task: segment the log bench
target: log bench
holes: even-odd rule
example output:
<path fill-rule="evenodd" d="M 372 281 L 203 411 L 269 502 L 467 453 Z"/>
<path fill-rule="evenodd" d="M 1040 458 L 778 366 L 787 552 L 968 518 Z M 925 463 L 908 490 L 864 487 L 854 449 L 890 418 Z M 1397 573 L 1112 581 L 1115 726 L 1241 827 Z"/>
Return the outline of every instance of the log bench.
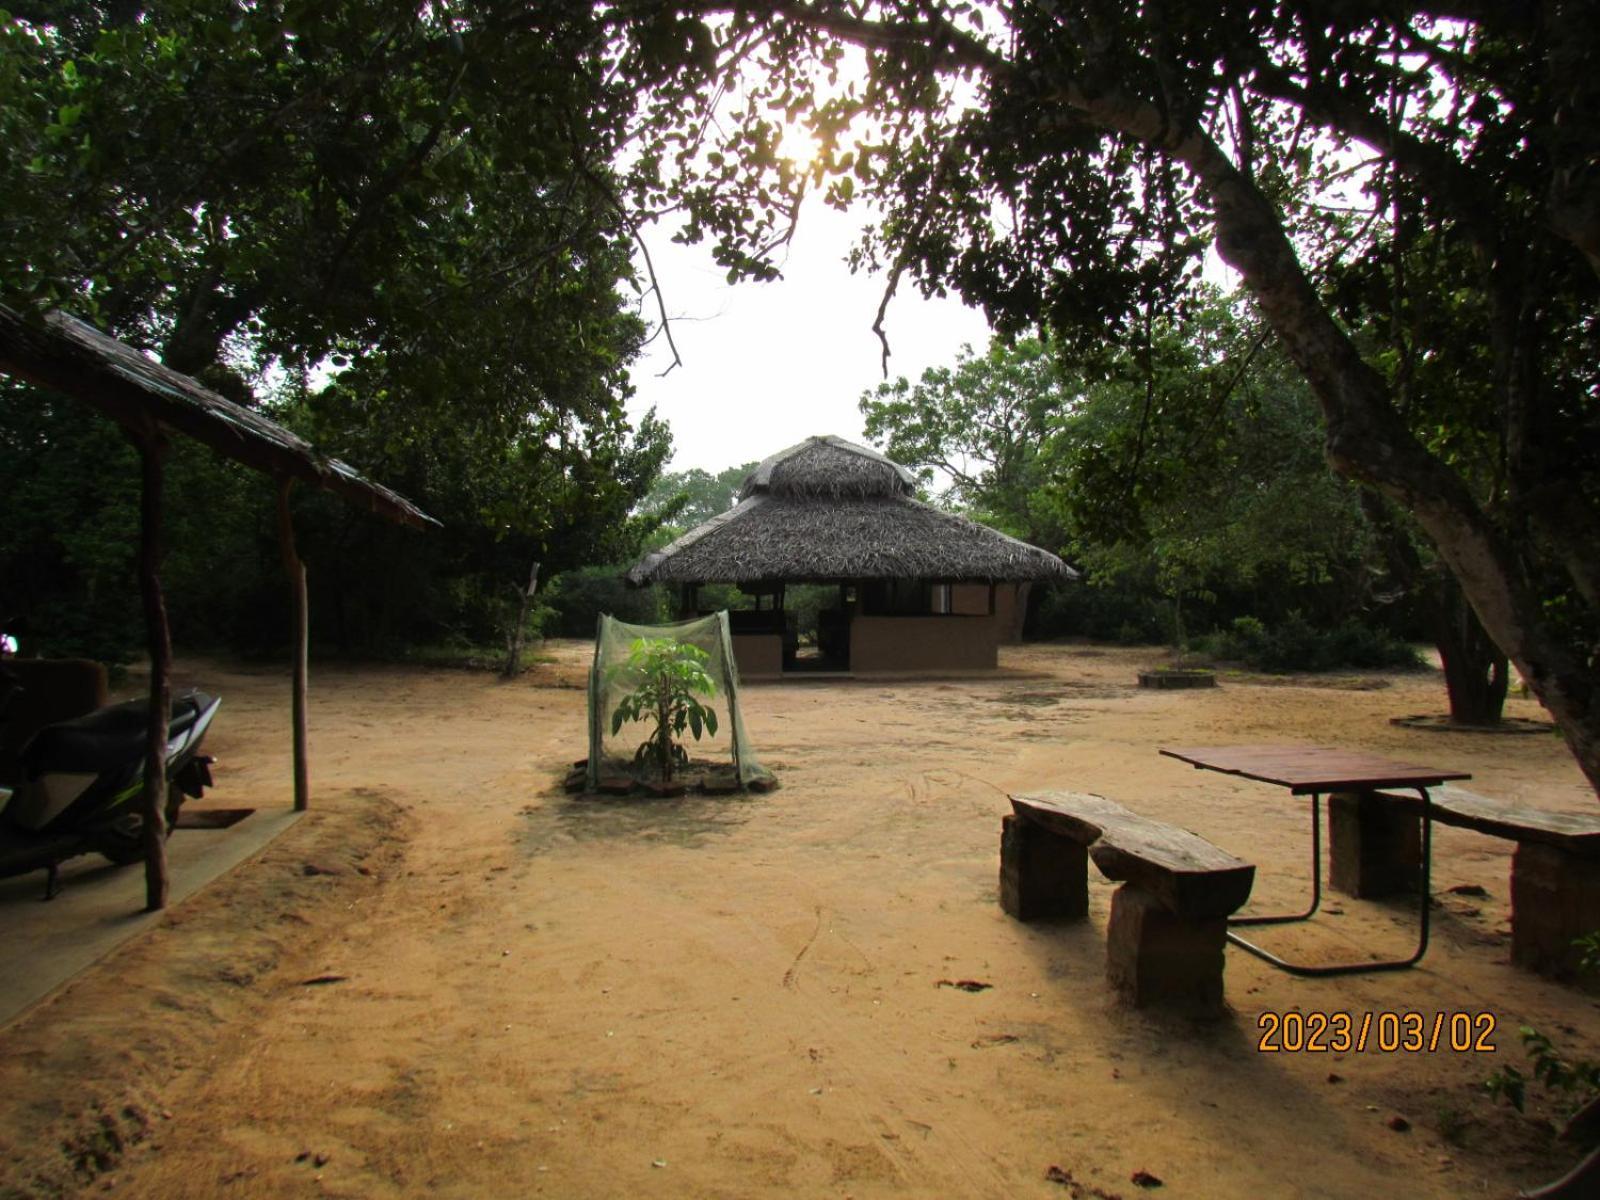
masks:
<path fill-rule="evenodd" d="M 1100 795 L 1052 791 L 1010 796 L 1014 812 L 1002 819 L 1000 897 L 1003 909 L 1017 919 L 1084 918 L 1088 914 L 1087 861 L 1091 857 L 1103 876 L 1123 884 L 1113 895 L 1108 929 L 1107 974 L 1112 986 L 1135 1006 L 1156 1003 L 1177 1007 L 1196 1015 L 1214 1015 L 1223 1009 L 1223 973 L 1227 918 L 1248 899 L 1256 869 L 1189 831 L 1146 818 Z"/>
<path fill-rule="evenodd" d="M 1512 961 L 1531 970 L 1561 976 L 1576 974 L 1581 953 L 1574 946 L 1575 939 L 1600 930 L 1600 814 L 1565 813 L 1521 806 L 1483 796 L 1453 785 L 1443 785 L 1430 791 L 1432 820 L 1438 824 L 1465 828 L 1516 842 L 1511 869 Z M 1331 885 L 1358 896 L 1381 896 L 1417 884 L 1421 800 L 1414 794 L 1383 791 L 1332 796 L 1329 803 Z"/>

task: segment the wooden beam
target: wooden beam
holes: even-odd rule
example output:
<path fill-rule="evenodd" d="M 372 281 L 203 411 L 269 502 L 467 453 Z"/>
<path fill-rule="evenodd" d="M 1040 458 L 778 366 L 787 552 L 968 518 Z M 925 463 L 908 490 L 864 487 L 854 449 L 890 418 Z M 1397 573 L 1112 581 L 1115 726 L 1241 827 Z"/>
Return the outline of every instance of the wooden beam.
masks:
<path fill-rule="evenodd" d="M 170 717 L 171 646 L 169 628 L 159 577 L 161 553 L 163 460 L 168 444 L 153 426 L 134 438 L 140 452 L 142 475 L 139 578 L 150 660 L 150 691 L 141 812 L 146 882 L 146 911 L 158 911 L 166 906 L 169 889 L 165 814 L 167 733 Z"/>
<path fill-rule="evenodd" d="M 292 703 L 294 811 L 306 811 L 309 806 L 309 778 L 307 732 L 308 622 L 307 584 L 305 567 L 296 550 L 292 517 L 289 501 L 294 480 L 287 476 L 278 478 L 277 509 L 280 549 L 289 585 L 292 619 L 291 653 L 292 663 Z"/>
<path fill-rule="evenodd" d="M 137 441 L 153 421 L 165 429 L 190 436 L 231 459 L 267 474 L 295 476 L 315 487 L 335 493 L 387 519 L 422 529 L 439 523 L 389 489 L 365 479 L 343 462 L 322 456 L 310 444 L 253 409 L 240 406 L 82 322 L 61 312 L 50 312 L 32 321 L 0 304 L 0 372 L 83 399 L 126 427 Z"/>

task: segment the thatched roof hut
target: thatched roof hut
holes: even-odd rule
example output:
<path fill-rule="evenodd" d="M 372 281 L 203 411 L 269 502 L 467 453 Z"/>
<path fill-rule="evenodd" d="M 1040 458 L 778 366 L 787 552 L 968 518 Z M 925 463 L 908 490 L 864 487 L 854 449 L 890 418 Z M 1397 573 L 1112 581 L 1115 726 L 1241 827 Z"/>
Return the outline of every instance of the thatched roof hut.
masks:
<path fill-rule="evenodd" d="M 915 499 L 913 474 L 874 451 L 834 436 L 814 436 L 761 462 L 743 483 L 738 505 L 639 561 L 626 576 L 635 585 L 725 582 L 749 585 L 850 580 L 915 579 L 975 583 L 1063 581 L 1078 577 L 1059 557 L 961 516 L 941 511 Z"/>

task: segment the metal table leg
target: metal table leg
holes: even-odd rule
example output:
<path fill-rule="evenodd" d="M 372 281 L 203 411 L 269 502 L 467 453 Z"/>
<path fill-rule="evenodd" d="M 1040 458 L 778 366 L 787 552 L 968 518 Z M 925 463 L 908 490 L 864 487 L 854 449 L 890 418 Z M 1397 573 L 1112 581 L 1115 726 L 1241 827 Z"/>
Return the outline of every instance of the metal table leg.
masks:
<path fill-rule="evenodd" d="M 1321 874 L 1320 795 L 1314 794 L 1310 797 L 1311 831 L 1311 870 L 1312 894 L 1309 907 L 1302 913 L 1292 914 L 1246 914 L 1230 918 L 1228 924 L 1236 926 L 1278 924 L 1308 920 L 1319 910 L 1321 897 Z"/>
<path fill-rule="evenodd" d="M 1226 934 L 1229 941 L 1266 962 L 1289 973 L 1305 976 L 1331 976 L 1407 969 L 1416 964 L 1425 954 L 1429 941 L 1431 889 L 1431 798 L 1426 788 L 1416 787 L 1422 802 L 1421 855 L 1419 890 L 1419 938 L 1416 950 L 1408 958 L 1344 964 L 1312 965 L 1290 963 L 1231 931 Z M 1316 912 L 1320 904 L 1321 874 L 1319 796 L 1313 794 L 1311 807 L 1312 819 L 1313 886 L 1311 906 L 1304 914 L 1244 916 L 1230 919 L 1229 925 L 1275 924 L 1307 920 Z"/>

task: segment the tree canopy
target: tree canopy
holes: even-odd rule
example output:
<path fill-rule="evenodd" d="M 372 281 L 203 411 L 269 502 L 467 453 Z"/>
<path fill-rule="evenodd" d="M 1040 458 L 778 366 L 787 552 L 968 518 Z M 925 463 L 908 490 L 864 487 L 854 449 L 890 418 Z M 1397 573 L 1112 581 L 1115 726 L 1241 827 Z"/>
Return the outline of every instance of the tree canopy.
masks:
<path fill-rule="evenodd" d="M 808 188 L 839 204 L 864 197 L 878 214 L 857 261 L 981 305 L 1003 333 L 1045 324 L 1059 339 L 1087 345 L 1122 336 L 1153 311 L 1178 312 L 1190 303 L 1207 244 L 1232 267 L 1319 403 L 1326 456 L 1337 472 L 1381 493 L 1416 518 L 1485 627 L 1555 717 L 1584 772 L 1600 788 L 1600 487 L 1595 325 L 1600 283 L 1600 131 L 1589 116 L 1600 107 L 1600 11 L 1578 3 L 1450 9 L 1295 3 L 1188 7 L 1019 2 L 987 7 L 955 0 L 783 0 L 760 8 L 718 3 L 618 5 L 616 62 L 647 87 L 641 110 L 654 137 L 635 163 L 632 193 L 642 208 L 685 205 L 732 274 L 761 275 Z M 1427 375 L 1437 345 L 1484 347 L 1470 395 L 1431 387 L 1425 404 L 1405 379 Z M 823 148 L 803 169 L 775 152 L 783 123 L 804 122 Z M 1357 339 L 1344 317 L 1355 293 L 1368 307 L 1381 295 L 1394 319 Z M 1451 445 L 1479 438 L 1493 449 L 1487 479 L 1461 468 Z"/>
<path fill-rule="evenodd" d="M 386 0 L 349 4 L 175 0 L 146 4 L 73 0 L 15 4 L 0 20 L 0 193 L 0 300 L 22 310 L 63 306 L 238 400 L 262 406 L 414 496 L 451 523 L 450 541 L 437 550 L 372 532 L 363 552 L 399 556 L 364 577 L 409 580 L 404 556 L 439 557 L 458 581 L 388 594 L 412 601 L 413 632 L 482 624 L 496 605 L 463 598 L 458 577 L 476 578 L 479 596 L 527 577 L 530 558 L 555 569 L 608 553 L 640 527 L 625 520 L 670 452 L 669 433 L 652 418 L 633 429 L 623 409 L 632 389 L 626 370 L 646 331 L 635 309 L 632 233 L 616 200 L 612 167 L 631 95 L 602 73 L 606 32 L 589 3 L 415 5 Z M 314 591 L 344 576 L 360 587 L 348 552 L 350 515 L 309 517 L 306 548 Z M 81 413 L 27 391 L 7 393 L 6 405 L 33 406 L 29 421 L 55 421 L 52 445 L 66 447 Z M 73 494 L 88 464 L 66 462 L 39 486 Z M 68 568 L 85 555 L 60 545 L 46 556 Z"/>
<path fill-rule="evenodd" d="M 1337 619 L 1370 602 L 1369 537 L 1352 487 L 1331 473 L 1321 455 L 1315 405 L 1306 386 L 1255 321 L 1218 297 L 1179 322 L 1157 321 L 1127 345 L 1083 356 L 1044 340 L 1027 338 L 1010 347 L 997 338 L 981 357 L 965 350 L 953 368 L 930 368 L 916 385 L 899 379 L 861 397 L 869 434 L 884 441 L 888 455 L 912 465 L 938 467 L 953 480 L 945 497 L 1020 536 L 1061 552 L 1086 569 L 1091 585 L 1135 579 L 1176 601 L 1201 595 L 1227 595 L 1232 608 L 1275 620 L 1302 606 L 1324 621 Z"/>

